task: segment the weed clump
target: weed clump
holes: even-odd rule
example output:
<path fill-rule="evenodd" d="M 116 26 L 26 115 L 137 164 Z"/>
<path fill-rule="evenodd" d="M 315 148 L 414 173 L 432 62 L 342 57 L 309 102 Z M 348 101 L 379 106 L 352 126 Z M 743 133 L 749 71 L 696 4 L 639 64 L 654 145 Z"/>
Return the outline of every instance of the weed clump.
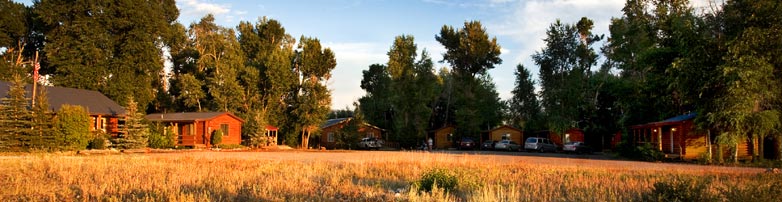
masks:
<path fill-rule="evenodd" d="M 455 190 L 458 184 L 458 179 L 455 173 L 448 170 L 442 169 L 432 169 L 422 175 L 420 179 L 416 182 L 419 189 L 421 191 L 431 192 L 432 190 L 437 188 L 442 189 L 447 192 L 450 192 Z"/>

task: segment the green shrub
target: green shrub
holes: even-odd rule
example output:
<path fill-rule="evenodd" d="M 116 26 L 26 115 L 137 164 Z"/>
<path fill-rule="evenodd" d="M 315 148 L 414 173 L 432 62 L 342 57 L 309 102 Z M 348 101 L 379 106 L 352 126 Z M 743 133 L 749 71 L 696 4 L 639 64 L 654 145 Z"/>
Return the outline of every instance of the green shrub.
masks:
<path fill-rule="evenodd" d="M 719 198 L 708 191 L 712 181 L 712 177 L 702 177 L 698 178 L 694 177 L 675 177 L 670 180 L 659 181 L 654 184 L 652 191 L 645 196 L 645 201 L 715 201 Z"/>
<path fill-rule="evenodd" d="M 176 136 L 170 127 L 166 127 L 162 124 L 158 123 L 148 125 L 150 129 L 149 140 L 149 148 L 174 148 L 176 144 Z"/>
<path fill-rule="evenodd" d="M 639 153 L 640 160 L 649 161 L 659 161 L 663 159 L 664 158 L 664 154 L 656 148 L 652 146 L 653 145 L 646 143 L 648 144 L 640 145 L 642 146 L 637 146 Z"/>
<path fill-rule="evenodd" d="M 55 127 L 58 134 L 63 138 L 60 138 L 64 141 L 65 149 L 79 150 L 87 148 L 88 144 L 93 138 L 90 132 L 90 126 L 91 120 L 86 110 L 80 106 L 69 105 L 65 104 L 59 110 L 55 119 Z"/>
<path fill-rule="evenodd" d="M 106 147 L 106 141 L 105 134 L 98 134 L 91 140 L 90 141 L 88 147 L 90 149 L 105 149 Z"/>
<path fill-rule="evenodd" d="M 434 187 L 441 189 L 447 192 L 454 191 L 458 184 L 458 178 L 454 173 L 444 169 L 432 169 L 422 175 L 420 180 L 416 182 L 421 192 L 422 191 L 431 192 Z"/>
<path fill-rule="evenodd" d="M 215 130 L 214 132 L 213 130 L 212 136 L 210 140 L 210 143 L 213 145 L 220 145 L 218 144 L 222 143 L 223 131 L 221 130 Z"/>

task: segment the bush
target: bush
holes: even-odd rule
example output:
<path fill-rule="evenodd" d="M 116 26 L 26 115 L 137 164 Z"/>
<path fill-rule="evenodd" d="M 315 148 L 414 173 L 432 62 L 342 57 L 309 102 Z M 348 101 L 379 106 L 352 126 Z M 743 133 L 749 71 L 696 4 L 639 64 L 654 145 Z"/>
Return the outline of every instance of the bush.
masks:
<path fill-rule="evenodd" d="M 149 147 L 152 148 L 174 148 L 176 144 L 176 136 L 170 127 L 165 127 L 163 124 L 157 123 L 153 124 L 150 124 Z"/>
<path fill-rule="evenodd" d="M 90 141 L 88 147 L 90 149 L 105 149 L 106 147 L 106 141 L 105 134 L 98 134 L 91 140 Z"/>
<path fill-rule="evenodd" d="M 216 146 L 222 143 L 223 131 L 221 130 L 215 130 L 214 132 L 213 130 L 212 136 L 210 140 L 210 142 L 211 144 Z"/>
<path fill-rule="evenodd" d="M 416 182 L 421 192 L 422 191 L 430 192 L 436 187 L 442 189 L 447 192 L 454 191 L 458 184 L 458 178 L 454 173 L 444 169 L 434 169 L 427 172 L 422 175 L 420 180 Z"/>
<path fill-rule="evenodd" d="M 648 143 L 639 146 L 635 146 L 634 145 L 623 142 L 616 146 L 616 150 L 619 156 L 631 159 L 647 161 L 659 161 L 664 158 L 664 154 L 652 145 Z"/>
<path fill-rule="evenodd" d="M 669 181 L 660 181 L 655 183 L 650 193 L 645 196 L 645 201 L 717 201 L 718 197 L 708 191 L 712 180 L 712 178 L 706 177 L 702 178 L 688 177 L 675 177 Z"/>
<path fill-rule="evenodd" d="M 61 136 L 64 141 L 65 149 L 81 150 L 87 148 L 88 144 L 93 138 L 90 132 L 90 126 L 91 120 L 86 110 L 80 106 L 69 105 L 65 104 L 59 110 L 55 119 L 55 126 L 57 133 Z"/>

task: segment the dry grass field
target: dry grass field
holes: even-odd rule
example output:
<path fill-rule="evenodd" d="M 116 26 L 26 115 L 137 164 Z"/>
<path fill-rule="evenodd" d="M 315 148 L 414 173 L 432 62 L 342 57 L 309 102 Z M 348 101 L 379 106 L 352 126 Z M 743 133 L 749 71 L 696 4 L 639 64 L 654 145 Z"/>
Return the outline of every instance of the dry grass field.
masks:
<path fill-rule="evenodd" d="M 218 152 L 206 151 L 166 153 L 97 155 L 32 154 L 12 156 L 0 156 L 0 201 L 654 201 L 674 199 L 704 201 L 763 201 L 776 199 L 782 188 L 782 175 L 755 168 L 703 166 L 698 165 L 520 156 L 414 152 L 354 151 L 294 151 L 267 152 Z M 419 191 L 417 183 L 423 175 L 434 170 L 442 171 L 457 180 L 455 187 L 449 191 L 439 189 L 429 192 Z"/>

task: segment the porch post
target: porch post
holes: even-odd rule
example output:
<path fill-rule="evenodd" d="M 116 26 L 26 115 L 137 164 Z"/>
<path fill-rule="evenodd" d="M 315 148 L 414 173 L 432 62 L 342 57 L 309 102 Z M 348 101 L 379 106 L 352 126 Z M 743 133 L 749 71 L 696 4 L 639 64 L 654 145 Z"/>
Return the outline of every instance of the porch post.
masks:
<path fill-rule="evenodd" d="M 663 151 L 662 144 L 662 127 L 658 127 L 658 131 L 657 138 L 658 149 L 659 151 Z"/>

